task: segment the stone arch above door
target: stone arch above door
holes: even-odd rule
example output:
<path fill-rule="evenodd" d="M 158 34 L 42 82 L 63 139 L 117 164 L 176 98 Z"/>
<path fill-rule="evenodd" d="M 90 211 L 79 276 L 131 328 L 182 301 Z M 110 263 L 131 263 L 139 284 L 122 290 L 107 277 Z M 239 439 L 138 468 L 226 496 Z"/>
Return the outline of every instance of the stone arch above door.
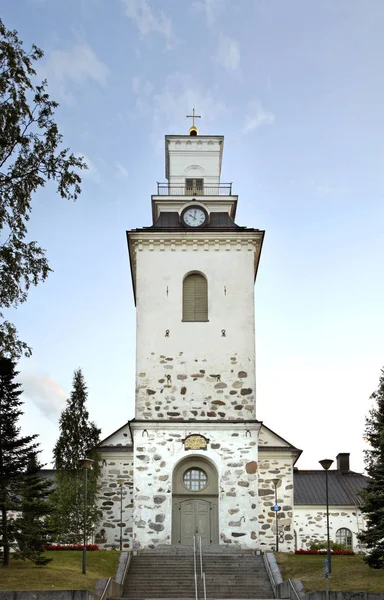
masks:
<path fill-rule="evenodd" d="M 191 495 L 191 492 L 184 483 L 184 475 L 188 470 L 193 468 L 200 469 L 206 473 L 207 477 L 207 485 L 200 491 L 194 491 L 193 495 L 213 495 L 218 496 L 218 475 L 217 470 L 213 463 L 200 455 L 188 455 L 185 459 L 181 460 L 174 468 L 172 482 L 172 495 Z"/>
<path fill-rule="evenodd" d="M 190 455 L 175 465 L 172 482 L 172 545 L 193 545 L 193 535 L 200 535 L 203 545 L 217 544 L 219 539 L 218 510 L 218 473 L 212 462 L 201 456 Z"/>

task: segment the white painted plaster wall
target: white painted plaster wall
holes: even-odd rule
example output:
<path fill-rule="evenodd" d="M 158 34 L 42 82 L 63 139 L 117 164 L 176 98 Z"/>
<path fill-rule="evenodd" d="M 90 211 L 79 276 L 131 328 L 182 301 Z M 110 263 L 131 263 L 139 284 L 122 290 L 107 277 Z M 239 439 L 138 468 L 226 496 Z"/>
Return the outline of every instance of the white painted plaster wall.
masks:
<path fill-rule="evenodd" d="M 254 272 L 255 246 L 245 240 L 237 244 L 194 242 L 180 246 L 165 240 L 159 246 L 137 245 L 136 258 L 137 341 L 136 400 L 136 419 L 189 419 L 194 418 L 223 419 L 255 419 L 255 349 L 254 318 Z M 206 276 L 208 283 L 208 322 L 182 322 L 182 281 L 190 271 L 199 271 Z"/>
<path fill-rule="evenodd" d="M 150 425 L 144 434 L 141 425 L 134 425 L 134 445 L 135 449 L 134 468 L 135 475 L 134 496 L 134 548 L 152 547 L 161 544 L 170 544 L 172 527 L 172 476 L 175 466 L 183 459 L 200 456 L 211 461 L 217 469 L 219 482 L 219 529 L 220 543 L 237 544 L 247 547 L 258 548 L 258 512 L 257 442 L 258 424 L 242 425 L 218 424 L 210 429 L 208 425 L 185 423 Z M 207 451 L 185 451 L 182 441 L 186 436 L 194 433 L 200 433 L 210 440 Z"/>
<path fill-rule="evenodd" d="M 218 138 L 214 136 L 209 138 L 189 137 L 182 136 L 178 139 L 168 139 L 169 165 L 169 176 L 168 180 L 171 185 L 185 184 L 185 178 L 203 178 L 206 184 L 217 184 L 220 180 L 221 156 L 222 144 Z"/>

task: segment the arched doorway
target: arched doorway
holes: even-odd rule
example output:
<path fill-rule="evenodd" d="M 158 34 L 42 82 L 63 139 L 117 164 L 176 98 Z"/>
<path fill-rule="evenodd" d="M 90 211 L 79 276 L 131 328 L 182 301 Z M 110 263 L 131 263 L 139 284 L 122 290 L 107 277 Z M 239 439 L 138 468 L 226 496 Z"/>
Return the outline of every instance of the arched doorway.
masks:
<path fill-rule="evenodd" d="M 211 462 L 200 456 L 189 456 L 177 464 L 173 472 L 172 493 L 172 545 L 193 545 L 193 538 L 196 534 L 201 536 L 202 545 L 218 544 L 219 537 L 218 526 L 218 477 L 216 468 Z"/>

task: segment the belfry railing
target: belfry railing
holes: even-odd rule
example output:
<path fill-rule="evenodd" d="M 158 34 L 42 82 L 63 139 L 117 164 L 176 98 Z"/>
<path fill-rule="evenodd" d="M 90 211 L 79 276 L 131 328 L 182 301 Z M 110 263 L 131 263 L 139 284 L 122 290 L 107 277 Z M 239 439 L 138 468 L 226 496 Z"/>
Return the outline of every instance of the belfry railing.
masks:
<path fill-rule="evenodd" d="M 178 185 L 158 182 L 157 185 L 157 195 L 164 196 L 179 196 L 183 195 L 190 196 L 225 196 L 232 195 L 232 183 L 223 183 L 208 185 L 201 185 L 191 186 L 183 184 Z"/>

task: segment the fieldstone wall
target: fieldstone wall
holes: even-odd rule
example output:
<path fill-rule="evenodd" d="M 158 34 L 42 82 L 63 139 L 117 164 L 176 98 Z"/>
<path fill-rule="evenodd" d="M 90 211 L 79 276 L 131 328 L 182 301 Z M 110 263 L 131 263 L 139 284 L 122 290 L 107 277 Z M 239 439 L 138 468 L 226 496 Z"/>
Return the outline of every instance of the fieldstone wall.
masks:
<path fill-rule="evenodd" d="M 220 369 L 213 370 L 204 357 L 190 357 L 187 352 L 180 351 L 175 355 L 158 354 L 154 352 L 144 358 L 145 369 L 138 371 L 136 397 L 136 418 L 143 419 L 191 420 L 195 419 L 222 420 L 246 420 L 255 418 L 255 403 L 253 367 L 250 363 L 248 357 L 240 356 L 236 353 L 227 355 L 221 362 Z"/>
<path fill-rule="evenodd" d="M 196 426 L 191 430 L 191 424 L 161 424 L 155 429 L 153 424 L 148 423 L 146 433 L 133 424 L 135 453 L 134 462 L 135 479 L 134 494 L 134 548 L 154 547 L 160 544 L 170 544 L 172 528 L 172 476 L 175 466 L 182 460 L 194 456 L 198 456 L 208 460 L 214 465 L 218 473 L 219 537 L 222 544 L 237 544 L 247 547 L 258 548 L 258 494 L 257 445 L 258 424 L 252 424 L 252 430 L 243 425 L 220 425 L 210 428 Z M 185 451 L 182 441 L 188 434 L 202 434 L 210 440 L 206 451 Z"/>
<path fill-rule="evenodd" d="M 278 514 L 279 551 L 288 552 L 294 551 L 293 502 L 293 462 L 290 453 L 274 452 L 263 452 L 260 446 L 259 451 L 259 508 L 258 515 L 259 523 L 260 549 L 264 551 L 276 546 L 276 514 L 273 508 L 275 501 L 275 487 L 272 479 L 280 479 L 277 488 L 277 502 L 281 509 Z"/>
<path fill-rule="evenodd" d="M 105 549 L 119 548 L 120 540 L 120 534 L 122 529 L 123 550 L 128 550 L 132 548 L 133 499 L 133 482 L 134 478 L 133 467 L 133 457 L 132 452 L 119 452 L 117 448 L 116 453 L 101 453 L 103 464 L 101 475 L 101 485 L 99 501 L 99 505 L 103 512 L 103 516 L 95 534 L 95 543 Z M 120 517 L 121 497 L 122 499 L 122 522 Z M 119 485 L 118 480 L 124 480 L 123 486 Z"/>
<path fill-rule="evenodd" d="M 312 541 L 323 541 L 327 539 L 326 518 L 326 512 L 324 506 L 295 506 L 294 515 L 294 523 L 297 539 L 297 549 L 308 549 Z M 352 533 L 352 538 L 353 550 L 357 552 L 362 550 L 356 535 L 365 526 L 360 511 L 355 506 L 340 506 L 338 507 L 330 507 L 329 515 L 330 537 L 332 541 L 336 542 L 336 533 L 339 528 L 348 528 Z"/>

